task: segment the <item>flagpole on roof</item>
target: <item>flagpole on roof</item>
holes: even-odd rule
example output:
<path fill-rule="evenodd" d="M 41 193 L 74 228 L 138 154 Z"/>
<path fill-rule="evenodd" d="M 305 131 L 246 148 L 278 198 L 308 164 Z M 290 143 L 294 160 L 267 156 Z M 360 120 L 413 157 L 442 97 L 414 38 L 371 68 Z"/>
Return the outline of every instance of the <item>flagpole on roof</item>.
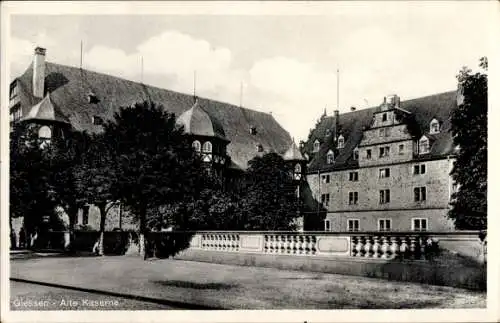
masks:
<path fill-rule="evenodd" d="M 240 82 L 240 107 L 242 107 L 243 103 L 242 105 L 243 97 L 243 82 Z"/>
<path fill-rule="evenodd" d="M 339 110 L 339 87 L 340 77 L 339 68 L 337 68 L 337 110 Z"/>
<path fill-rule="evenodd" d="M 81 40 L 80 45 L 80 69 L 82 69 L 83 65 L 83 40 Z"/>
<path fill-rule="evenodd" d="M 141 56 L 141 83 L 144 83 L 143 80 L 144 64 L 143 60 L 143 56 Z"/>
<path fill-rule="evenodd" d="M 198 71 L 194 70 L 193 81 L 193 95 L 195 99 L 196 97 L 196 86 L 197 72 Z"/>

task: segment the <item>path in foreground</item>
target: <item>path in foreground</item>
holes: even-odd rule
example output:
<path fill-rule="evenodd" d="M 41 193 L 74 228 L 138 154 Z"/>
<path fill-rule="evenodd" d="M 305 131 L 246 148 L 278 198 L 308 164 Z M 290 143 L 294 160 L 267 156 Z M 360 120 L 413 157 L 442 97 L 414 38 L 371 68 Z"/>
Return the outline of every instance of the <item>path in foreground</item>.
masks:
<path fill-rule="evenodd" d="M 476 292 L 454 288 L 342 275 L 282 270 L 270 268 L 234 266 L 166 259 L 162 260 L 144 261 L 138 257 L 118 256 L 116 257 L 96 257 L 74 258 L 66 257 L 11 260 L 11 277 L 62 285 L 182 302 L 231 309 L 344 309 L 367 308 L 373 309 L 416 308 L 486 308 L 486 293 Z"/>
<path fill-rule="evenodd" d="M 10 305 L 10 309 L 14 311 L 18 310 L 22 311 L 61 310 L 156 310 L 179 309 L 171 306 L 117 297 L 107 296 L 85 292 L 51 287 L 35 284 L 10 281 L 10 288 L 11 298 Z"/>

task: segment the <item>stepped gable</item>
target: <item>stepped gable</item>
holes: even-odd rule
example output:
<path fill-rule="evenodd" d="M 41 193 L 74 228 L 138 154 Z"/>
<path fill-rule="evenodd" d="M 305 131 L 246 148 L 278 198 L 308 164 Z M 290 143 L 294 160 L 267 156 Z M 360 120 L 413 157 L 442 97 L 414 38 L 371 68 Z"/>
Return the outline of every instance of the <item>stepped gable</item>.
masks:
<path fill-rule="evenodd" d="M 363 130 L 370 127 L 374 113 L 380 110 L 380 106 L 343 113 L 339 117 L 339 127 L 345 140 L 345 147 L 337 150 L 334 145 L 333 130 L 335 126 L 335 118 L 331 116 L 324 117 L 312 131 L 309 139 L 305 145 L 305 150 L 312 158 L 309 167 L 309 172 L 337 170 L 359 167 L 358 162 L 353 159 L 353 151 L 361 142 Z M 419 159 L 440 158 L 452 154 L 454 149 L 452 136 L 450 132 L 450 116 L 452 111 L 456 106 L 456 90 L 400 102 L 400 108 L 412 113 L 421 132 L 433 140 L 433 144 L 430 153 L 425 155 L 415 157 Z M 441 122 L 441 133 L 434 135 L 429 135 L 429 124 L 435 118 Z M 335 163 L 330 165 L 326 164 L 326 154 L 330 149 L 335 151 Z M 313 143 L 317 139 L 321 142 L 320 149 L 317 153 L 313 153 Z M 327 134 L 328 128 L 333 133 Z"/>

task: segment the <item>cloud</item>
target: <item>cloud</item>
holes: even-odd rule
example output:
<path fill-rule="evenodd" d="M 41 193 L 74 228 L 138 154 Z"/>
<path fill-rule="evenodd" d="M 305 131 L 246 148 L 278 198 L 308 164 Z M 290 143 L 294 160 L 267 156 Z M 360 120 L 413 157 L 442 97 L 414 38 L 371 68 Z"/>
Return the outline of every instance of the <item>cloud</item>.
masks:
<path fill-rule="evenodd" d="M 188 93 L 193 91 L 194 83 L 194 74 L 196 70 L 196 87 L 198 94 L 221 99 L 225 97 L 235 98 L 239 89 L 239 85 L 245 73 L 231 68 L 232 60 L 232 53 L 228 48 L 220 47 L 214 47 L 205 40 L 195 38 L 177 31 L 169 30 L 148 39 L 137 46 L 135 51 L 126 54 L 123 50 L 100 45 L 92 47 L 85 55 L 85 64 L 99 71 L 106 71 L 118 75 L 140 81 L 141 73 L 141 59 L 143 67 L 144 82 Z"/>

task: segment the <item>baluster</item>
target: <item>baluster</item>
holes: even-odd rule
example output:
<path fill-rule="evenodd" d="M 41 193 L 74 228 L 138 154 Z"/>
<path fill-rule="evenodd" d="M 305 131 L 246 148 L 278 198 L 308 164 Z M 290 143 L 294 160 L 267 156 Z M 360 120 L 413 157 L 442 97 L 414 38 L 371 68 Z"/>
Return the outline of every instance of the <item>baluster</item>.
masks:
<path fill-rule="evenodd" d="M 365 252 L 364 256 L 367 257 L 371 257 L 373 253 L 372 250 L 372 244 L 371 239 L 373 239 L 369 236 L 365 238 L 365 244 L 364 248 Z"/>
<path fill-rule="evenodd" d="M 381 239 L 381 245 L 380 249 L 381 253 L 380 257 L 383 259 L 387 259 L 390 257 L 390 253 L 388 239 L 386 236 L 382 236 Z"/>
<path fill-rule="evenodd" d="M 391 238 L 390 236 L 390 251 L 391 253 L 389 258 L 392 259 L 398 256 L 400 253 L 398 240 L 396 236 L 392 236 Z"/>
<path fill-rule="evenodd" d="M 268 243 L 269 239 L 268 235 L 264 235 L 264 251 L 265 253 L 269 252 Z"/>
<path fill-rule="evenodd" d="M 316 254 L 315 253 L 315 236 L 309 236 L 309 253 L 312 255 Z"/>
<path fill-rule="evenodd" d="M 312 248 L 311 246 L 312 254 L 316 255 L 314 254 L 316 254 L 318 249 L 317 248 L 317 236 L 313 236 L 312 239 Z"/>
<path fill-rule="evenodd" d="M 279 253 L 284 254 L 285 252 L 285 246 L 286 240 L 286 236 L 282 235 L 280 235 L 279 240 Z"/>
<path fill-rule="evenodd" d="M 278 247 L 278 241 L 279 237 L 275 234 L 273 234 L 273 239 L 272 243 L 273 249 L 272 247 L 273 253 L 277 253 L 279 252 Z"/>
<path fill-rule="evenodd" d="M 357 251 L 356 256 L 358 257 L 362 257 L 364 254 L 364 238 L 361 236 L 359 236 L 357 240 L 356 251 Z"/>
<path fill-rule="evenodd" d="M 417 253 L 416 244 L 416 238 L 415 236 L 411 236 L 410 239 L 410 255 L 411 259 L 416 259 L 416 251 Z"/>
<path fill-rule="evenodd" d="M 406 237 L 401 237 L 401 244 L 400 248 L 402 257 L 404 258 L 408 258 L 409 250 L 408 238 Z"/>
<path fill-rule="evenodd" d="M 235 242 L 236 246 L 236 251 L 239 251 L 240 245 L 240 238 L 239 234 L 236 234 L 236 244 Z"/>
<path fill-rule="evenodd" d="M 357 248 L 357 244 L 358 238 L 359 237 L 353 236 L 350 237 L 351 245 L 351 255 L 352 257 L 356 257 L 358 252 L 356 246 Z"/>
<path fill-rule="evenodd" d="M 299 238 L 299 254 L 305 254 L 306 249 L 305 244 L 304 245 L 305 240 L 303 235 L 300 235 Z"/>
<path fill-rule="evenodd" d="M 292 238 L 293 244 L 293 248 L 292 250 L 293 254 L 298 254 L 298 237 L 295 235 L 293 235 Z"/>
<path fill-rule="evenodd" d="M 269 238 L 269 252 L 272 253 L 274 252 L 274 235 L 270 235 Z"/>
<path fill-rule="evenodd" d="M 373 258 L 379 258 L 381 255 L 381 250 L 380 237 L 376 235 L 374 236 L 373 237 L 373 243 L 372 247 L 373 253 Z"/>
<path fill-rule="evenodd" d="M 419 239 L 420 253 L 420 258 L 418 259 L 426 260 L 426 237 L 422 236 L 420 236 Z"/>

